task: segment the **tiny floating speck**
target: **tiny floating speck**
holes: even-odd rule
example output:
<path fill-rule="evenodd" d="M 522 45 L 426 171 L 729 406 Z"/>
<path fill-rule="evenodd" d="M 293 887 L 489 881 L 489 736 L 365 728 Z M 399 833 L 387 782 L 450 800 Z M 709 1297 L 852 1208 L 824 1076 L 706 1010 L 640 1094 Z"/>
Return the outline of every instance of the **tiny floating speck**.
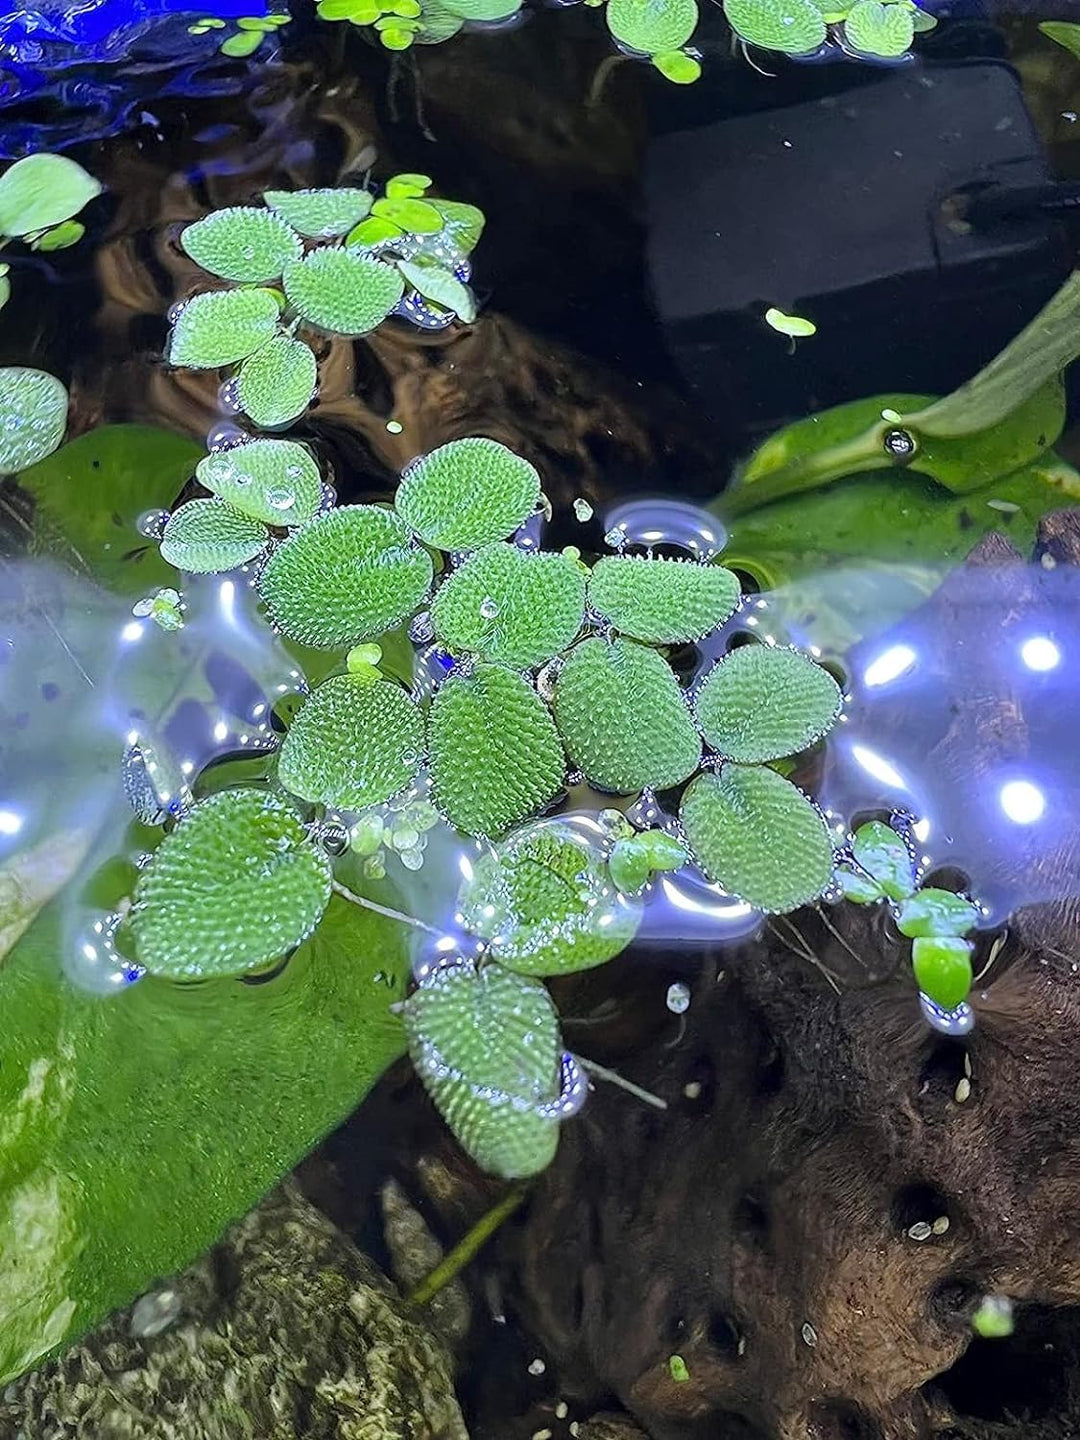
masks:
<path fill-rule="evenodd" d="M 593 508 L 589 502 L 582 498 L 576 498 L 573 503 L 573 509 L 576 517 L 579 522 L 584 523 L 588 521 L 594 514 Z"/>
<path fill-rule="evenodd" d="M 395 435 L 401 434 L 404 428 L 401 422 L 393 419 L 386 421 L 385 429 L 389 433 Z"/>
<path fill-rule="evenodd" d="M 768 325 L 779 333 L 792 338 L 804 338 L 816 334 L 817 328 L 815 323 L 803 317 L 790 315 L 774 307 L 770 307 L 765 314 L 765 320 Z"/>

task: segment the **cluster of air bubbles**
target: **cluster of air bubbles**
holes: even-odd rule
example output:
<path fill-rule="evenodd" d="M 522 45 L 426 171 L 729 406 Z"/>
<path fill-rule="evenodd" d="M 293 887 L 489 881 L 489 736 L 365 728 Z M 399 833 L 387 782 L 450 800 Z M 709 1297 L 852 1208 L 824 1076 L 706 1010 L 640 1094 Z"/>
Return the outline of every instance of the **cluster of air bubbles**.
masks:
<path fill-rule="evenodd" d="M 627 821 L 639 829 L 649 829 L 661 824 L 665 820 L 669 818 L 660 806 L 651 790 L 646 789 L 625 812 Z"/>
<path fill-rule="evenodd" d="M 225 413 L 234 414 L 241 413 L 242 409 L 238 377 L 232 377 L 224 382 L 219 389 L 218 396 L 219 406 Z"/>
<path fill-rule="evenodd" d="M 121 760 L 121 780 L 125 796 L 136 817 L 145 824 L 155 826 L 164 824 L 168 818 L 178 819 L 193 802 L 193 796 L 180 767 L 166 750 L 144 739 L 137 739 L 127 746 Z"/>
<path fill-rule="evenodd" d="M 962 1037 L 968 1035 L 973 1030 L 975 1022 L 974 1012 L 966 1000 L 950 1011 L 939 1005 L 926 994 L 920 991 L 920 1007 L 924 1018 L 932 1029 L 951 1037 Z"/>
<path fill-rule="evenodd" d="M 145 511 L 138 516 L 136 526 L 140 534 L 149 539 L 156 541 L 160 541 L 170 517 L 170 511 L 159 508 Z"/>
<path fill-rule="evenodd" d="M 350 839 L 350 828 L 338 816 L 326 816 L 312 827 L 311 836 L 331 857 L 341 856 L 349 847 Z"/>
<path fill-rule="evenodd" d="M 707 511 L 687 502 L 663 499 L 638 499 L 621 504 L 607 513 L 605 543 L 619 551 L 628 545 L 641 546 L 651 549 L 660 545 L 680 548 L 699 560 L 709 561 L 722 552 L 727 540 L 727 532 L 722 523 Z"/>
<path fill-rule="evenodd" d="M 444 330 L 450 326 L 456 317 L 453 311 L 430 304 L 416 291 L 410 291 L 398 303 L 393 313 L 407 320 L 420 329 L 434 332 Z"/>
<path fill-rule="evenodd" d="M 170 307 L 167 312 L 167 323 L 171 326 L 175 326 L 179 321 L 190 300 L 191 296 L 177 302 Z"/>
<path fill-rule="evenodd" d="M 363 874 L 368 878 L 380 879 L 385 877 L 387 855 L 394 855 L 407 870 L 416 871 L 423 866 L 429 833 L 440 821 L 439 811 L 425 798 L 406 797 L 361 813 L 348 831 L 348 846 L 362 861 Z"/>
<path fill-rule="evenodd" d="M 328 481 L 322 480 L 320 488 L 320 498 L 316 514 L 323 514 L 327 513 L 336 507 L 338 499 L 337 491 Z"/>
<path fill-rule="evenodd" d="M 218 453 L 232 449 L 248 441 L 250 437 L 237 425 L 229 421 L 222 421 L 213 427 L 207 435 L 207 448 L 210 453 Z"/>
<path fill-rule="evenodd" d="M 914 455 L 916 448 L 916 443 L 913 437 L 908 431 L 898 428 L 887 431 L 882 440 L 883 447 L 888 455 L 897 460 L 906 460 Z"/>
<path fill-rule="evenodd" d="M 588 1081 L 580 1065 L 570 1052 L 564 1051 L 560 1058 L 560 1089 L 558 1097 L 550 1103 L 539 1108 L 538 1113 L 544 1118 L 559 1120 L 565 1120 L 575 1115 L 582 1109 L 588 1094 Z"/>
<path fill-rule="evenodd" d="M 116 936 L 124 917 L 117 911 L 105 916 L 99 916 L 89 923 L 79 935 L 73 948 L 65 954 L 64 968 L 67 978 L 79 988 L 92 994 L 103 996 L 118 993 L 143 977 L 145 969 L 124 956 L 117 947 Z"/>

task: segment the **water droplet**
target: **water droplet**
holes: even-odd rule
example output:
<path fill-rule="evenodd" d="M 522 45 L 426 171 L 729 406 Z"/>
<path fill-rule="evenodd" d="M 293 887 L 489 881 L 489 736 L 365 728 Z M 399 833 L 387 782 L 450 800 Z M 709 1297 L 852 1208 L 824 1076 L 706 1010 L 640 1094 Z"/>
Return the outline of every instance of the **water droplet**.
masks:
<path fill-rule="evenodd" d="M 932 1028 L 945 1035 L 957 1037 L 965 1036 L 973 1030 L 975 1023 L 974 1013 L 967 1002 L 963 1002 L 953 1010 L 946 1010 L 921 991 L 919 997 L 923 1017 Z"/>
<path fill-rule="evenodd" d="M 64 971 L 69 980 L 80 989 L 96 995 L 108 995 L 120 992 L 145 974 L 144 968 L 125 957 L 116 946 L 116 934 L 124 918 L 119 911 L 95 919 L 78 935 L 73 949 L 64 956 Z"/>
<path fill-rule="evenodd" d="M 493 620 L 499 615 L 499 608 L 497 602 L 491 597 L 486 597 L 481 603 L 479 609 L 481 617 L 487 620 Z"/>
<path fill-rule="evenodd" d="M 276 510 L 287 511 L 295 506 L 296 498 L 293 491 L 283 488 L 276 488 L 266 491 L 266 499 L 269 505 Z"/>
<path fill-rule="evenodd" d="M 152 509 L 141 513 L 136 522 L 136 527 L 141 535 L 153 540 L 160 540 L 170 517 L 170 512 L 164 509 Z"/>
<path fill-rule="evenodd" d="M 621 527 L 615 526 L 608 530 L 604 536 L 604 540 L 605 544 L 614 549 L 620 551 L 626 546 L 626 533 Z"/>
<path fill-rule="evenodd" d="M 617 530 L 622 532 L 623 544 L 653 547 L 660 545 L 680 548 L 699 560 L 709 560 L 721 552 L 727 540 L 727 533 L 721 522 L 706 510 L 687 502 L 657 498 L 632 500 L 616 507 L 604 517 L 609 532 L 605 539 L 608 544 L 614 543 L 609 537 Z"/>
<path fill-rule="evenodd" d="M 669 986 L 666 997 L 666 1006 L 672 1013 L 680 1015 L 685 1013 L 690 1006 L 691 994 L 688 986 L 681 982 L 675 982 Z"/>
<path fill-rule="evenodd" d="M 591 519 L 594 513 L 593 508 L 589 502 L 582 498 L 576 498 L 573 503 L 573 509 L 576 517 L 579 522 L 584 523 Z"/>

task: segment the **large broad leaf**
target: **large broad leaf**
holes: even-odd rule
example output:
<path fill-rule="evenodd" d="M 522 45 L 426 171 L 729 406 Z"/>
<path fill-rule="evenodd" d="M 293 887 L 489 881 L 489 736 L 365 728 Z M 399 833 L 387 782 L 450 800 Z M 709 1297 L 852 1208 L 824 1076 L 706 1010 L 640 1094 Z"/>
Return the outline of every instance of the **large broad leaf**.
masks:
<path fill-rule="evenodd" d="M 79 165 L 65 156 L 38 153 L 18 161 L 0 177 L 0 235 L 18 237 L 49 229 L 74 216 L 92 199 L 101 193 L 102 186 Z"/>
<path fill-rule="evenodd" d="M 312 251 L 302 260 L 290 263 L 284 271 L 284 289 L 289 302 L 304 319 L 326 331 L 349 336 L 359 336 L 374 330 L 394 309 L 404 294 L 404 282 L 396 269 L 377 260 L 336 247 L 323 247 Z"/>
<path fill-rule="evenodd" d="M 170 516 L 161 539 L 161 556 L 180 570 L 192 573 L 213 573 L 231 570 L 251 560 L 265 548 L 269 537 L 265 525 L 250 518 L 219 499 L 195 499 L 184 504 Z"/>
<path fill-rule="evenodd" d="M 291 440 L 257 439 L 204 457 L 195 470 L 200 484 L 246 516 L 273 526 L 293 527 L 303 525 L 315 515 L 321 500 L 321 478 L 317 464 L 308 450 Z"/>
<path fill-rule="evenodd" d="M 609 0 L 607 7 L 607 22 L 614 37 L 628 48 L 644 54 L 652 54 L 677 50 L 689 40 L 697 24 L 698 14 L 696 0 Z"/>
<path fill-rule="evenodd" d="M 823 736 L 837 719 L 842 695 L 833 677 L 804 654 L 794 650 L 755 644 L 739 647 L 719 662 L 707 676 L 695 702 L 695 712 L 705 738 L 715 751 L 734 761 L 754 763 L 773 760 L 798 753 Z"/>
<path fill-rule="evenodd" d="M 1040 23 L 1038 27 L 1041 32 L 1080 59 L 1080 24 L 1063 21 L 1045 21 Z"/>
<path fill-rule="evenodd" d="M 55 451 L 62 441 L 67 424 L 68 394 L 63 384 L 47 372 L 25 367 L 0 368 L 0 475 L 17 472 L 35 464 Z"/>
<path fill-rule="evenodd" d="M 149 977 L 106 1001 L 74 989 L 60 979 L 60 955 L 74 941 L 64 924 L 64 901 L 54 902 L 0 967 L 0 1006 L 5 1017 L 0 1051 L 0 1380 L 7 1381 L 203 1251 L 351 1110 L 403 1047 L 403 1031 L 388 1006 L 403 993 L 408 971 L 399 926 L 335 897 L 319 929 L 276 978 L 255 986 L 221 979 L 192 988 Z"/>
<path fill-rule="evenodd" d="M 329 239 L 344 235 L 370 212 L 373 196 L 369 191 L 357 188 L 325 188 L 294 191 L 266 191 L 263 197 L 267 204 L 301 235 L 314 239 Z"/>
<path fill-rule="evenodd" d="M 302 341 L 283 335 L 277 335 L 243 362 L 237 382 L 237 397 L 242 411 L 258 426 L 268 429 L 277 429 L 287 425 L 303 413 L 312 401 L 317 385 L 317 363 L 311 348 Z"/>
<path fill-rule="evenodd" d="M 723 566 L 686 561 L 627 556 L 601 558 L 594 567 L 589 582 L 589 603 L 592 610 L 613 628 L 636 639 L 658 644 L 681 643 L 699 639 L 731 616 L 740 601 L 739 579 Z"/>
<path fill-rule="evenodd" d="M 398 512 L 426 543 L 447 550 L 469 550 L 511 534 L 533 513 L 540 499 L 540 481 L 534 466 L 500 443 L 486 438 L 472 437 L 451 441 L 413 462 L 402 474 L 396 500 Z"/>
<path fill-rule="evenodd" d="M 558 1124 L 554 1112 L 560 1089 L 558 1020 L 546 990 L 539 982 L 515 975 L 494 964 L 476 970 L 463 963 L 434 970 L 404 1005 L 410 1055 L 421 1079 L 456 1138 L 481 1167 L 506 1179 L 530 1177 L 550 1164 L 557 1148 Z"/>
<path fill-rule="evenodd" d="M 280 278 L 286 264 L 299 258 L 303 248 L 300 239 L 285 221 L 271 211 L 257 207 L 236 206 L 217 211 L 184 229 L 181 235 L 181 246 L 204 270 L 231 281 L 264 282 Z"/>
<path fill-rule="evenodd" d="M 669 665 L 653 651 L 631 641 L 594 638 L 583 641 L 568 656 L 557 678 L 554 706 L 556 719 L 570 759 L 601 789 L 630 794 L 647 788 L 661 790 L 677 785 L 696 769 L 701 759 L 701 741 L 691 719 L 689 708 Z"/>
<path fill-rule="evenodd" d="M 563 783 L 564 757 L 549 709 L 529 684 L 513 671 L 497 665 L 478 665 L 470 675 L 451 676 L 439 689 L 431 706 L 429 737 L 430 760 L 436 804 L 456 828 L 470 835 L 499 836 L 516 822 L 540 810 L 554 798 Z"/>
<path fill-rule="evenodd" d="M 813 0 L 724 0 L 723 7 L 726 18 L 737 36 L 751 44 L 789 54 L 809 54 L 819 49 L 826 39 L 826 27 L 821 11 Z"/>
<path fill-rule="evenodd" d="M 216 369 L 244 360 L 269 341 L 276 331 L 280 316 L 280 304 L 275 294 L 268 289 L 221 290 L 195 295 L 183 305 L 175 321 L 166 356 L 172 365 L 196 368 Z"/>

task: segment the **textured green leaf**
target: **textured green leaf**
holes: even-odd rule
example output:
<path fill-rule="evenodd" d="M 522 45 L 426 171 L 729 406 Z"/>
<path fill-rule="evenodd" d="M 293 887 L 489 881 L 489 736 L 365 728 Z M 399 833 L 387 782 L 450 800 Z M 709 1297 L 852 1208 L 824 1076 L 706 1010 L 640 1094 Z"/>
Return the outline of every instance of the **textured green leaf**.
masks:
<path fill-rule="evenodd" d="M 418 198 L 424 195 L 434 182 L 432 177 L 423 174 L 404 172 L 391 177 L 385 184 L 385 196 L 390 199 Z M 396 9 L 396 13 L 414 18 L 419 11 L 419 6 L 414 6 L 414 0 L 397 0 L 398 7 L 404 3 L 405 9 Z"/>
<path fill-rule="evenodd" d="M 748 764 L 795 755 L 822 737 L 832 726 L 840 711 L 842 693 L 831 675 L 807 656 L 795 650 L 750 643 L 731 652 L 709 672 L 695 702 L 696 717 L 708 744 L 724 757 Z"/>
<path fill-rule="evenodd" d="M 826 27 L 821 11 L 813 0 L 723 0 L 724 13 L 735 33 L 748 43 L 787 54 L 809 54 L 821 47 L 826 37 Z"/>
<path fill-rule="evenodd" d="M 202 268 L 217 276 L 233 281 L 262 282 L 279 279 L 286 264 L 299 258 L 303 252 L 302 243 L 294 231 L 281 217 L 261 207 L 233 206 L 215 212 L 184 229 L 180 238 L 181 247 Z"/>
<path fill-rule="evenodd" d="M 533 513 L 540 499 L 540 478 L 531 464 L 497 441 L 476 437 L 451 441 L 413 462 L 402 474 L 396 500 L 398 512 L 426 543 L 447 550 L 469 550 L 511 534 Z"/>
<path fill-rule="evenodd" d="M 953 1010 L 965 1000 L 970 993 L 973 976 L 971 960 L 973 947 L 970 942 L 954 936 L 915 938 L 912 943 L 912 959 L 915 978 L 920 990 L 944 1010 Z"/>
<path fill-rule="evenodd" d="M 257 425 L 264 428 L 281 428 L 303 414 L 311 402 L 317 386 L 317 368 L 314 353 L 304 342 L 284 335 L 277 335 L 242 363 L 238 379 L 237 397 L 242 410 Z"/>
<path fill-rule="evenodd" d="M 612 850 L 609 863 L 611 878 L 619 890 L 629 895 L 636 895 L 645 887 L 652 873 L 648 855 L 643 847 L 638 844 L 635 837 L 618 839 Z"/>
<path fill-rule="evenodd" d="M 698 767 L 702 747 L 683 694 L 670 667 L 657 653 L 631 641 L 594 638 L 583 641 L 569 654 L 556 680 L 555 716 L 569 756 L 593 784 L 604 790 L 631 793 L 648 788 L 662 791 L 683 781 Z"/>
<path fill-rule="evenodd" d="M 475 299 L 470 289 L 447 270 L 436 264 L 422 264 L 417 262 L 399 261 L 398 267 L 405 279 L 419 294 L 443 308 L 454 312 L 462 321 L 469 323 L 476 319 L 476 308 Z"/>
<path fill-rule="evenodd" d="M 687 561 L 628 556 L 601 558 L 593 568 L 588 593 L 590 607 L 613 628 L 636 639 L 656 643 L 679 643 L 698 639 L 728 619 L 739 603 L 740 595 L 738 578 L 722 566 Z"/>
<path fill-rule="evenodd" d="M 515 832 L 504 844 L 480 858 L 459 896 L 459 908 L 465 929 L 489 942 L 491 957 L 513 971 L 536 976 L 551 976 L 589 969 L 614 957 L 632 941 L 640 923 L 643 906 L 618 892 L 600 850 L 559 821 L 542 821 Z"/>
<path fill-rule="evenodd" d="M 449 648 L 469 652 L 518 668 L 530 668 L 542 664 L 567 647 L 578 634 L 584 619 L 585 575 L 580 564 L 561 554 L 526 553 L 511 544 L 496 542 L 481 549 L 452 574 L 437 591 L 431 612 L 436 634 Z"/>
<path fill-rule="evenodd" d="M 1080 24 L 1062 21 L 1043 21 L 1038 26 L 1039 30 L 1049 38 L 1066 49 L 1080 60 Z"/>
<path fill-rule="evenodd" d="M 65 156 L 46 154 L 35 154 L 16 161 L 0 178 L 0 236 L 20 237 L 51 228 L 75 216 L 92 199 L 101 193 L 103 187 L 78 164 Z"/>
<path fill-rule="evenodd" d="M 421 235 L 438 233 L 442 228 L 442 216 L 429 202 L 410 197 L 388 197 L 375 201 L 372 213 L 398 227 L 403 233 Z M 393 27 L 401 30 L 400 24 Z"/>
<path fill-rule="evenodd" d="M 244 515 L 218 499 L 197 499 L 185 503 L 170 516 L 161 539 L 161 555 L 170 564 L 181 570 L 193 573 L 213 573 L 231 570 L 251 560 L 265 548 L 269 538 L 265 525 Z"/>
<path fill-rule="evenodd" d="M 307 448 L 292 441 L 272 439 L 255 439 L 234 447 L 205 456 L 196 467 L 196 478 L 201 485 L 245 515 L 270 525 L 291 527 L 303 525 L 315 515 L 321 499 L 321 479 L 318 467 Z"/>
<path fill-rule="evenodd" d="M 551 715 L 532 687 L 516 673 L 497 665 L 478 665 L 470 674 L 451 676 L 437 692 L 430 711 L 429 750 L 435 802 L 454 826 L 465 834 L 499 836 L 515 823 L 540 810 L 554 798 L 563 784 L 564 758 Z"/>
<path fill-rule="evenodd" d="M 701 64 L 695 57 L 681 50 L 657 53 L 652 56 L 652 63 L 670 82 L 677 84 L 689 84 L 699 80 L 701 73 Z"/>
<path fill-rule="evenodd" d="M 554 1157 L 558 1140 L 558 1122 L 545 1110 L 557 1101 L 560 1087 L 558 1020 L 544 985 L 491 964 L 478 971 L 461 964 L 435 969 L 405 1003 L 404 1018 L 410 1053 L 419 1077 L 457 1140 L 482 1168 L 505 1179 L 523 1178 L 542 1171 Z"/>
<path fill-rule="evenodd" d="M 424 750 L 424 723 L 418 707 L 398 684 L 354 674 L 332 677 L 314 690 L 288 731 L 280 752 L 278 774 L 283 786 L 306 800 L 346 809 L 359 809 L 386 801 L 406 787 L 419 772 Z"/>
<path fill-rule="evenodd" d="M 238 289 L 214 291 L 193 296 L 182 308 L 172 330 L 167 355 L 170 364 L 195 368 L 218 369 L 245 359 L 269 341 L 276 331 L 280 317 L 278 298 L 268 289 Z"/>
<path fill-rule="evenodd" d="M 283 274 L 286 297 L 304 319 L 326 331 L 347 336 L 360 336 L 373 330 L 391 313 L 404 294 L 404 282 L 396 268 L 369 257 L 338 247 L 322 247 L 310 252 L 303 260 L 290 263 Z"/>
<path fill-rule="evenodd" d="M 46 372 L 24 367 L 0 367 L 0 475 L 15 473 L 39 462 L 56 450 L 61 443 L 67 425 L 68 393 L 61 381 Z"/>
<path fill-rule="evenodd" d="M 330 898 L 331 872 L 327 855 L 312 842 L 292 807 L 275 796 L 253 789 L 221 791 L 202 802 L 164 839 L 139 877 L 131 916 L 139 960 L 151 974 L 187 978 L 241 974 L 275 962 L 308 937 L 321 919 Z"/>
<path fill-rule="evenodd" d="M 357 188 L 319 188 L 296 191 L 266 191 L 263 197 L 267 204 L 301 235 L 313 239 L 329 239 L 344 235 L 370 212 L 373 197 L 368 190 Z"/>
<path fill-rule="evenodd" d="M 645 54 L 676 51 L 689 40 L 698 22 L 697 0 L 607 0 L 607 22 L 613 36 L 630 49 Z"/>
<path fill-rule="evenodd" d="M 888 825 L 877 821 L 864 824 L 855 832 L 852 853 L 859 866 L 876 882 L 883 894 L 894 900 L 903 900 L 912 895 L 915 889 L 914 867 L 910 851 L 901 836 Z"/>
<path fill-rule="evenodd" d="M 485 225 L 485 214 L 477 207 L 463 202 L 429 199 L 428 203 L 432 205 L 443 218 L 445 233 L 463 254 L 469 254 L 479 242 Z M 443 10 L 443 6 L 433 7 L 429 4 L 425 10 L 425 30 L 418 39 L 428 41 L 427 28 L 431 22 L 434 9 Z M 457 18 L 457 28 L 462 22 Z M 452 21 L 458 17 L 448 16 Z"/>
<path fill-rule="evenodd" d="M 430 554 L 414 545 L 408 529 L 394 513 L 377 506 L 350 506 L 329 511 L 295 533 L 272 553 L 258 585 L 274 622 L 289 636 L 307 645 L 332 649 L 381 636 L 412 614 L 427 594 L 434 574 Z"/>
<path fill-rule="evenodd" d="M 902 3 L 883 3 L 879 0 L 856 0 L 844 23 L 845 38 L 854 50 L 867 54 L 893 59 L 909 51 L 914 37 L 914 24 L 911 11 Z"/>
<path fill-rule="evenodd" d="M 900 904 L 897 923 L 901 933 L 911 938 L 924 937 L 963 936 L 976 926 L 979 914 L 978 909 L 970 900 L 951 891 L 929 887 L 917 891 Z"/>
<path fill-rule="evenodd" d="M 700 774 L 685 791 L 679 816 L 693 854 L 704 873 L 732 895 L 770 914 L 790 911 L 820 896 L 828 886 L 833 870 L 833 847 L 822 815 L 798 789 L 770 768 L 725 764 L 718 774 Z"/>
<path fill-rule="evenodd" d="M 479 21 L 490 21 L 503 19 L 518 12 L 521 7 L 522 0 L 442 0 L 444 7 L 464 20 Z"/>

